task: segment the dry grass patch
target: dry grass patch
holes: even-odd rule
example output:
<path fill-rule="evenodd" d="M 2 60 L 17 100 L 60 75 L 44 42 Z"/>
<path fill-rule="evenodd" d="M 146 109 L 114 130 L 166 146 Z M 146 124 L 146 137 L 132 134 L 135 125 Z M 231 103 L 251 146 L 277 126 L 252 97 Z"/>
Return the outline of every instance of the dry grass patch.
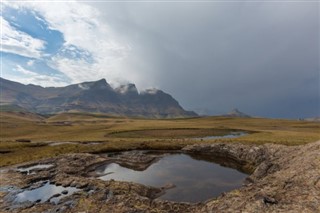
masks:
<path fill-rule="evenodd" d="M 201 118 L 175 119 L 136 119 L 124 117 L 114 117 L 102 114 L 74 113 L 65 113 L 48 117 L 41 116 L 30 113 L 21 114 L 17 113 L 2 112 L 0 115 L 0 166 L 4 166 L 47 157 L 55 156 L 66 153 L 77 152 L 94 152 L 96 153 L 117 150 L 136 149 L 178 149 L 188 144 L 198 143 L 233 142 L 256 144 L 273 143 L 289 145 L 297 145 L 304 144 L 316 141 L 320 139 L 320 123 L 293 120 L 254 118 L 207 117 Z M 192 140 L 192 138 L 208 136 L 229 134 L 232 131 L 243 131 L 251 133 L 240 138 L 224 139 L 215 139 L 203 141 Z M 45 146 L 47 141 L 54 141 L 58 142 L 69 141 L 85 142 L 96 141 L 101 141 L 101 144 L 96 145 L 68 144 L 56 146 Z M 33 141 L 30 143 L 16 142 L 17 139 L 27 139 Z"/>

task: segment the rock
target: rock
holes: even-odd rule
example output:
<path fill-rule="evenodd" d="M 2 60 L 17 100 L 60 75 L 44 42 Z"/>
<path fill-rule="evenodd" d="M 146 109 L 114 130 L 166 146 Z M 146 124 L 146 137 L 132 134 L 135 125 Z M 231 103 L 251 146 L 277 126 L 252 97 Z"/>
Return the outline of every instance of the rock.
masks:
<path fill-rule="evenodd" d="M 57 194 L 52 195 L 50 199 L 52 198 L 61 196 L 61 194 L 59 193 L 55 193 Z"/>
<path fill-rule="evenodd" d="M 145 166 L 158 159 L 159 155 L 155 155 L 154 158 L 144 157 L 142 152 L 137 152 L 138 155 L 122 154 L 104 158 L 98 155 L 86 154 L 66 154 L 49 160 L 55 164 L 56 173 L 54 177 L 40 172 L 31 177 L 25 176 L 9 168 L 1 173 L 1 183 L 5 186 L 13 186 L 17 187 L 0 193 L 0 211 L 6 211 L 9 205 L 11 211 L 20 212 L 52 212 L 56 209 L 62 210 L 65 202 L 74 202 L 71 208 L 65 211 L 72 212 L 98 212 L 102 209 L 117 213 L 128 212 L 188 212 L 197 213 L 220 212 L 320 212 L 320 141 L 301 146 L 284 146 L 272 144 L 260 145 L 249 145 L 230 143 L 201 144 L 186 146 L 181 152 L 192 154 L 201 154 L 221 164 L 248 171 L 249 175 L 244 186 L 202 203 L 181 203 L 165 201 L 156 198 L 174 185 L 169 183 L 161 188 L 157 188 L 134 183 L 111 181 L 104 181 L 94 177 L 88 179 L 88 171 L 94 171 L 94 168 L 111 159 L 120 162 L 127 163 L 131 166 L 141 163 Z M 64 197 L 56 206 L 46 202 L 35 205 L 31 202 L 21 205 L 12 205 L 10 198 L 25 186 L 29 189 L 42 185 L 34 180 L 45 180 L 46 177 L 52 183 L 53 179 L 57 184 L 70 185 L 70 183 L 85 186 L 84 191 L 96 190 L 94 193 L 85 193 L 81 191 L 72 195 Z"/>
<path fill-rule="evenodd" d="M 61 193 L 65 195 L 68 194 L 68 190 L 63 190 Z"/>
<path fill-rule="evenodd" d="M 161 189 L 165 189 L 165 190 L 169 189 L 174 188 L 177 186 L 172 183 L 168 183 L 166 184 L 165 185 L 161 187 Z"/>
<path fill-rule="evenodd" d="M 279 202 L 277 200 L 271 197 L 266 197 L 268 196 L 264 197 L 263 196 L 263 200 L 264 204 L 276 204 Z"/>

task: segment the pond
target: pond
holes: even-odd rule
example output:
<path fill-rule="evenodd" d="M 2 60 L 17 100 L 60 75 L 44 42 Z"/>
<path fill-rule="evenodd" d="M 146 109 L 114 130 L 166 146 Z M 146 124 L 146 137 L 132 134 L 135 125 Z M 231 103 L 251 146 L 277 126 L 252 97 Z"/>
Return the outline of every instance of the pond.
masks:
<path fill-rule="evenodd" d="M 53 184 L 50 184 L 48 180 L 45 184 L 40 187 L 34 189 L 26 190 L 16 195 L 15 202 L 19 203 L 29 201 L 34 202 L 38 202 L 42 203 L 48 201 L 57 204 L 60 200 L 62 198 L 70 195 L 74 193 L 75 192 L 81 190 L 74 187 L 69 187 L 57 186 Z"/>
<path fill-rule="evenodd" d="M 112 179 L 120 181 L 126 181 L 138 183 L 146 185 L 158 187 L 169 186 L 170 188 L 159 199 L 183 202 L 200 202 L 218 196 L 223 192 L 226 192 L 240 187 L 247 176 L 247 174 L 242 173 L 237 170 L 221 166 L 218 164 L 199 159 L 199 157 L 196 159 L 186 154 L 170 154 L 161 158 L 142 171 L 138 171 L 121 166 L 116 163 L 109 163 L 96 168 L 96 172 L 101 180 L 108 180 Z"/>

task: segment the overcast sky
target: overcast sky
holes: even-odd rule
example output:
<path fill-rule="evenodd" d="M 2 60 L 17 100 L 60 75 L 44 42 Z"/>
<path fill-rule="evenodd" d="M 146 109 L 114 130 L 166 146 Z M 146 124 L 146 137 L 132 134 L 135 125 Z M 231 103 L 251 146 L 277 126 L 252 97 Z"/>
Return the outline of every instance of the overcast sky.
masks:
<path fill-rule="evenodd" d="M 9 1 L 3 3 L 1 13 L 2 77 L 27 84 L 31 83 L 46 86 L 59 86 L 104 78 L 113 85 L 130 82 L 135 83 L 139 90 L 155 87 L 171 94 L 184 108 L 202 113 L 217 114 L 225 113 L 236 107 L 242 111 L 255 116 L 294 118 L 319 116 L 320 103 L 319 24 L 319 1 L 242 1 L 216 2 L 203 1 L 127 2 L 105 2 L 81 1 L 48 3 L 35 1 L 22 3 Z"/>

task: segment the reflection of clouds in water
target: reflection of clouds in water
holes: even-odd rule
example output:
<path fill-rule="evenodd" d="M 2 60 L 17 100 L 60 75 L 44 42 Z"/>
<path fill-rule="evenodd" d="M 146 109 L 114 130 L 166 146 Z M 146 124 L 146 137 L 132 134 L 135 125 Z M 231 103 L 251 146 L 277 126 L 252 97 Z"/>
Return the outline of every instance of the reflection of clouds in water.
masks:
<path fill-rule="evenodd" d="M 217 196 L 223 192 L 228 191 L 241 186 L 243 179 L 247 176 L 234 169 L 223 167 L 217 164 L 201 160 L 196 160 L 185 154 L 174 154 L 172 155 L 166 156 L 153 164 L 143 171 L 136 171 L 126 168 L 114 163 L 109 164 L 103 171 L 107 175 L 100 177 L 100 179 L 107 180 L 113 179 L 117 180 L 134 182 L 157 187 L 163 186 L 168 183 L 173 183 L 176 187 L 168 190 L 160 199 L 167 199 L 177 201 L 185 201 L 194 202 L 203 201 L 211 197 Z"/>
<path fill-rule="evenodd" d="M 161 175 L 161 171 L 158 171 L 151 167 L 144 171 L 136 171 L 126 168 L 114 163 L 112 163 L 104 170 L 104 174 L 108 174 L 99 178 L 105 180 L 116 179 L 114 180 L 133 182 L 139 183 L 147 185 L 157 186 L 161 186 L 162 185 L 158 183 L 164 177 L 162 173 Z"/>
<path fill-rule="evenodd" d="M 57 186 L 51 184 L 50 185 L 48 181 L 46 184 L 38 188 L 31 190 L 26 190 L 22 192 L 17 195 L 15 201 L 18 202 L 22 202 L 29 201 L 33 202 L 39 200 L 41 200 L 41 202 L 45 202 L 46 201 L 51 197 L 56 194 L 61 194 L 60 196 L 55 198 L 51 199 L 52 202 L 56 203 L 62 198 L 70 195 L 79 190 L 73 187 L 69 187 Z M 60 193 L 65 190 L 69 191 L 68 192 L 68 193 L 64 195 Z"/>
<path fill-rule="evenodd" d="M 208 188 L 215 189 L 220 188 L 218 189 L 231 188 L 236 188 L 240 186 L 241 186 L 243 179 L 239 179 L 239 180 L 233 182 L 225 181 L 220 178 L 211 178 L 213 179 L 208 178 L 206 179 L 201 179 L 200 181 L 194 182 L 192 183 L 194 188 L 197 189 L 203 189 Z"/>

